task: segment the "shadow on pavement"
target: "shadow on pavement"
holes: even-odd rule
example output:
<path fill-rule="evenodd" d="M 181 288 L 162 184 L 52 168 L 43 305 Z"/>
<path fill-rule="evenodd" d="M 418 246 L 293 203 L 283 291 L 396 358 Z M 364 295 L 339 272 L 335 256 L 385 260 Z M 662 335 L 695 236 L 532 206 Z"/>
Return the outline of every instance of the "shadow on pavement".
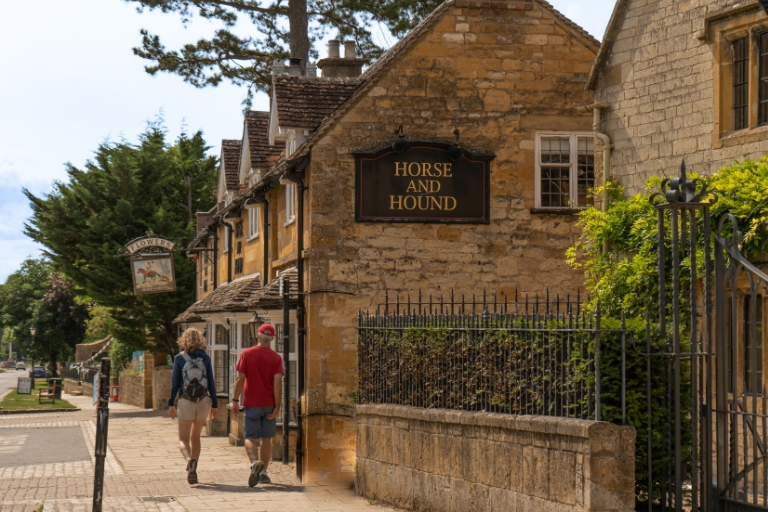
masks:
<path fill-rule="evenodd" d="M 193 488 L 214 491 L 233 493 L 258 492 L 276 491 L 281 492 L 302 492 L 304 487 L 272 483 L 273 484 L 262 484 L 252 488 L 247 486 L 247 484 L 239 485 L 209 483 L 200 483 L 193 486 Z"/>

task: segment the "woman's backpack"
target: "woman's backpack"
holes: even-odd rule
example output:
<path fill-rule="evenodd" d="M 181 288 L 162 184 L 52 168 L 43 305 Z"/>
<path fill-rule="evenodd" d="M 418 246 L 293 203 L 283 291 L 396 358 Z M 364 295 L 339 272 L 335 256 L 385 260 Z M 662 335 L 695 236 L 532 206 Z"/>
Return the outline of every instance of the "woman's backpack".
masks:
<path fill-rule="evenodd" d="M 193 359 L 183 350 L 180 354 L 185 361 L 182 371 L 182 375 L 183 385 L 182 389 L 185 396 L 195 399 L 200 399 L 206 396 L 208 392 L 207 379 L 206 371 L 204 362 L 202 358 L 197 358 Z"/>

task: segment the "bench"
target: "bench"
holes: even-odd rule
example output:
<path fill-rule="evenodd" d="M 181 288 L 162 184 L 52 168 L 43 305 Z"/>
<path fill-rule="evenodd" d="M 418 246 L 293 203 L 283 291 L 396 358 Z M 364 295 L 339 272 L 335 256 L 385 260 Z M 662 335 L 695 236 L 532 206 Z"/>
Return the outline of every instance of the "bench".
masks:
<path fill-rule="evenodd" d="M 42 404 L 43 399 L 50 400 L 54 404 L 58 393 L 58 388 L 59 384 L 58 381 L 54 381 L 52 386 L 49 386 L 45 389 L 39 389 L 38 392 L 39 404 Z"/>

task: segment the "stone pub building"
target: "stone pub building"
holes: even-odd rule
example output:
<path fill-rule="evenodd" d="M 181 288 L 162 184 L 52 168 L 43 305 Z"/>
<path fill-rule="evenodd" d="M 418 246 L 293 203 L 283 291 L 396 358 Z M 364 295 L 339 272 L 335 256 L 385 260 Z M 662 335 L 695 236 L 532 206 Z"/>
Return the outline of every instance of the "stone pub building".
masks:
<path fill-rule="evenodd" d="M 594 100 L 585 86 L 600 43 L 543 0 L 449 0 L 361 74 L 365 61 L 356 57 L 354 45 L 331 42 L 328 57 L 308 69 L 311 76 L 301 76 L 299 63 L 275 65 L 270 112 L 247 112 L 241 140 L 223 141 L 218 206 L 198 216 L 199 234 L 188 250 L 198 263 L 198 300 L 176 322 L 207 330 L 217 380 L 228 390 L 240 352 L 251 344 L 247 323 L 254 313 L 283 327 L 280 279 L 290 284 L 290 395 L 301 404 L 288 419 L 301 425 L 299 454 L 305 479 L 351 483 L 355 469 L 356 322 L 359 310 L 375 309 L 386 295 L 467 293 L 487 291 L 540 295 L 548 285 L 553 292 L 572 293 L 583 285 L 583 276 L 566 266 L 565 251 L 578 236 L 574 214 L 592 201 L 587 191 L 595 184 L 592 115 L 578 110 Z"/>

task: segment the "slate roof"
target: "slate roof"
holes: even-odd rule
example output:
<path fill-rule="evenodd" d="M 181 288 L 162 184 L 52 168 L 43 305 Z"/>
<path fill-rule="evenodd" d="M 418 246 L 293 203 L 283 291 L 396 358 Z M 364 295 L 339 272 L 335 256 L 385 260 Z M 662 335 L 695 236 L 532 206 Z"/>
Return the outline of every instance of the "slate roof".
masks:
<path fill-rule="evenodd" d="M 247 299 L 257 290 L 261 288 L 261 280 L 258 275 L 253 274 L 241 277 L 227 284 L 219 286 L 207 296 L 194 304 L 174 320 L 174 323 L 187 323 L 191 321 L 187 318 L 195 318 L 207 313 L 214 313 L 240 311 L 245 311 L 244 302 Z"/>
<path fill-rule="evenodd" d="M 239 140 L 226 139 L 222 141 L 222 160 L 225 173 L 226 186 L 227 190 L 237 190 L 239 187 L 239 173 L 242 142 Z"/>
<path fill-rule="evenodd" d="M 283 272 L 266 286 L 262 288 L 260 277 L 254 274 L 236 279 L 230 283 L 219 287 L 206 297 L 195 303 L 174 319 L 174 324 L 190 323 L 206 321 L 200 315 L 217 313 L 251 311 L 267 309 L 282 309 L 283 300 L 279 295 L 279 277 L 285 277 L 289 282 L 289 301 L 291 309 L 297 306 L 298 294 L 298 273 L 296 268 L 290 268 Z"/>
<path fill-rule="evenodd" d="M 290 307 L 296 307 L 298 296 L 298 272 L 295 267 L 286 270 L 280 273 L 278 278 L 274 279 L 264 287 L 255 291 L 244 303 L 248 310 L 265 309 L 282 309 L 283 301 L 279 294 L 280 288 L 280 277 L 287 279 L 289 283 L 289 301 Z"/>
<path fill-rule="evenodd" d="M 274 75 L 273 80 L 274 93 L 277 106 L 278 122 L 280 126 L 287 127 L 315 129 L 341 106 L 358 88 L 360 84 L 360 80 L 356 78 L 324 78 L 286 75 Z"/>
<path fill-rule="evenodd" d="M 251 164 L 251 168 L 267 169 L 272 166 L 281 153 L 284 148 L 276 145 L 270 146 L 268 134 L 270 113 L 259 111 L 247 111 L 245 114 L 245 128 L 247 132 Z"/>

